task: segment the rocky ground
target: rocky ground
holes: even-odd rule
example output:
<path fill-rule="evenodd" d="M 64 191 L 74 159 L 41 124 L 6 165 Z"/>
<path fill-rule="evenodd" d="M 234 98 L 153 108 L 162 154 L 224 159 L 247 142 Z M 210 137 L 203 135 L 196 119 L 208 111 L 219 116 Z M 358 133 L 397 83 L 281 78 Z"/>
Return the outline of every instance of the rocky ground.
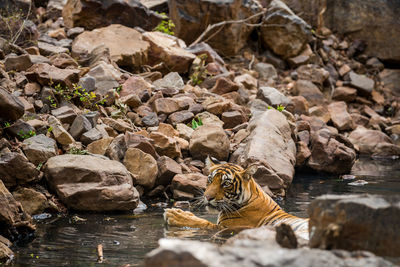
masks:
<path fill-rule="evenodd" d="M 169 15 L 176 27 L 170 29 L 171 21 L 138 2 L 79 0 L 17 1 L 1 5 L 0 38 L 0 201 L 5 204 L 0 207 L 0 258 L 10 257 L 9 244 L 19 238 L 28 238 L 34 230 L 30 215 L 46 212 L 64 212 L 69 209 L 91 211 L 131 211 L 138 205 L 140 198 L 168 197 L 177 200 L 189 200 L 201 194 L 206 184 L 204 160 L 207 155 L 246 166 L 254 162 L 259 168 L 254 177 L 270 195 L 284 196 L 296 170 L 342 174 L 349 173 L 358 155 L 398 159 L 400 155 L 400 70 L 392 68 L 400 61 L 396 51 L 375 53 L 363 40 L 332 34 L 330 29 L 320 26 L 315 30 L 281 1 L 234 1 L 227 3 L 201 1 L 191 2 L 168 0 Z M 168 12 L 165 1 L 142 1 L 151 9 Z M 195 40 L 211 24 L 230 20 L 223 28 L 212 29 L 200 40 Z M 322 236 L 316 247 L 327 248 Z"/>

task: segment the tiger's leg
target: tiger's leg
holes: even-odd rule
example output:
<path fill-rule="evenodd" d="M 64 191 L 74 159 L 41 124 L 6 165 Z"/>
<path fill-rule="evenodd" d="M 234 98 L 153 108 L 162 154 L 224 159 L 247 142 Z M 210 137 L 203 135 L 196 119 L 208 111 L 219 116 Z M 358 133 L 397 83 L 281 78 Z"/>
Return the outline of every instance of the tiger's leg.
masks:
<path fill-rule="evenodd" d="M 186 227 L 196 228 L 207 229 L 217 229 L 218 227 L 217 225 L 210 222 L 204 219 L 200 218 L 196 216 L 192 213 L 188 211 L 184 211 L 180 209 L 172 208 L 170 209 L 165 209 L 164 215 L 164 219 L 167 223 L 169 226 Z"/>

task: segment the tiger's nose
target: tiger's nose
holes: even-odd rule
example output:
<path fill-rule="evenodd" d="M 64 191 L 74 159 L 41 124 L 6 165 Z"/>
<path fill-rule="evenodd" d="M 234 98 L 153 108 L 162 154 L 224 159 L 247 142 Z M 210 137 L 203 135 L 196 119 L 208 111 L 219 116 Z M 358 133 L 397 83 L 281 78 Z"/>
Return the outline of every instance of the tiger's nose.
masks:
<path fill-rule="evenodd" d="M 215 197 L 211 196 L 205 195 L 205 199 L 209 202 L 213 200 L 214 200 Z"/>

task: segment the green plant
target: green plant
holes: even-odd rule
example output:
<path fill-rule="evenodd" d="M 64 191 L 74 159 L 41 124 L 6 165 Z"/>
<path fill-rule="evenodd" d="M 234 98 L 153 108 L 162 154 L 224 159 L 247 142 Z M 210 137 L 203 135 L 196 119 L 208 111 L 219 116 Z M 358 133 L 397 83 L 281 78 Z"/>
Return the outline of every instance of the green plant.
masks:
<path fill-rule="evenodd" d="M 120 93 L 122 89 L 122 85 L 117 86 L 119 87 L 114 88 L 114 89 L 117 94 L 121 94 Z"/>
<path fill-rule="evenodd" d="M 79 148 L 74 147 L 70 148 L 67 152 L 69 154 L 82 155 L 86 155 L 89 153 L 87 152 L 89 151 L 85 150 Z"/>
<path fill-rule="evenodd" d="M 281 105 L 278 105 L 276 109 L 281 112 L 286 109 L 285 108 L 285 107 Z"/>
<path fill-rule="evenodd" d="M 8 122 L 4 122 L 4 128 L 10 127 L 10 123 Z"/>
<path fill-rule="evenodd" d="M 164 13 L 159 13 L 163 18 L 163 19 L 153 30 L 153 31 L 157 31 L 162 32 L 169 35 L 174 35 L 173 29 L 175 28 L 175 24 L 173 23 L 171 19 L 169 19 L 167 15 Z"/>
<path fill-rule="evenodd" d="M 39 163 L 36 168 L 36 169 L 40 171 L 41 167 L 42 169 L 43 163 Z"/>
<path fill-rule="evenodd" d="M 30 132 L 25 132 L 22 130 L 21 129 L 18 133 L 18 137 L 19 135 L 21 139 L 27 139 L 36 135 L 36 132 L 32 130 L 28 131 Z"/>
<path fill-rule="evenodd" d="M 206 66 L 207 54 L 202 54 L 198 56 L 197 56 L 196 60 L 193 62 L 192 73 L 190 76 L 191 84 L 194 85 L 198 85 L 202 83 L 208 76 L 210 76 L 206 68 Z"/>
<path fill-rule="evenodd" d="M 51 125 L 47 130 L 48 134 L 49 133 L 53 131 L 53 127 Z"/>
<path fill-rule="evenodd" d="M 196 121 L 196 118 L 193 118 L 191 124 L 189 125 L 193 130 L 197 128 L 198 128 L 198 127 L 203 125 L 201 118 L 198 118 Z"/>

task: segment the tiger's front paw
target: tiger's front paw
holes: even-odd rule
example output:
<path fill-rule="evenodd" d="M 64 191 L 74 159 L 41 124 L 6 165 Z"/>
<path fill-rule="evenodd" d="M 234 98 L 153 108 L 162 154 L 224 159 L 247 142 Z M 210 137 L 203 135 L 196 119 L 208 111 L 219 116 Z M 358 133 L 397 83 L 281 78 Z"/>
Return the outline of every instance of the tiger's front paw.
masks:
<path fill-rule="evenodd" d="M 167 208 L 169 209 L 165 209 L 164 215 L 164 219 L 169 226 L 183 227 L 188 226 L 188 222 L 189 222 L 193 219 L 194 215 L 193 213 L 179 209 L 173 208 Z"/>

